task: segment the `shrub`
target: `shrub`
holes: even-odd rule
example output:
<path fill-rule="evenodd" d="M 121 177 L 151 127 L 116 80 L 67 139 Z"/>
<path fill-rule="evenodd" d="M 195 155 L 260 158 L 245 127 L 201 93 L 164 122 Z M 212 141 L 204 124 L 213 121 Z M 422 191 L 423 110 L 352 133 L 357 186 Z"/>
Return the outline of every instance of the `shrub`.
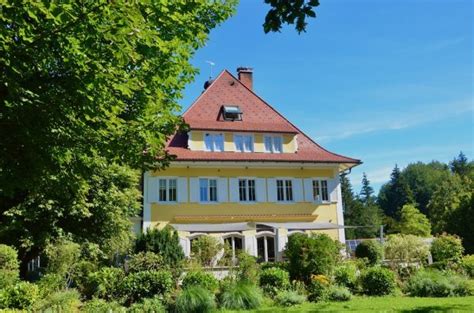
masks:
<path fill-rule="evenodd" d="M 380 263 L 380 262 L 382 258 L 382 248 L 380 244 L 380 243 L 375 240 L 365 240 L 367 241 L 363 241 L 358 245 L 357 246 L 355 250 L 355 255 L 356 257 L 361 259 L 363 258 L 367 259 L 367 260 L 370 265 L 374 265 Z"/>
<path fill-rule="evenodd" d="M 223 249 L 223 244 L 219 242 L 217 238 L 211 236 L 203 235 L 193 240 L 192 245 L 191 252 L 192 258 L 194 258 L 197 262 L 203 266 L 212 266 L 216 260 L 217 254 Z"/>
<path fill-rule="evenodd" d="M 308 295 L 308 300 L 314 302 L 325 300 L 327 295 L 327 290 L 329 287 L 329 280 L 326 276 L 322 275 L 312 275 L 309 283 L 307 287 Z"/>
<path fill-rule="evenodd" d="M 289 274 L 288 272 L 282 269 L 274 267 L 275 268 L 268 268 L 261 271 L 260 276 L 260 287 L 267 293 L 271 295 L 275 295 L 278 291 L 288 289 L 290 285 Z"/>
<path fill-rule="evenodd" d="M 462 258 L 461 263 L 462 267 L 464 271 L 469 277 L 474 278 L 474 255 L 467 255 Z"/>
<path fill-rule="evenodd" d="M 87 292 L 89 275 L 94 272 L 98 271 L 98 262 L 88 261 L 82 260 L 77 263 L 74 267 L 71 274 L 71 278 L 74 286 L 79 290 L 79 292 L 85 295 Z"/>
<path fill-rule="evenodd" d="M 126 309 L 116 302 L 110 301 L 112 302 L 108 302 L 102 299 L 93 299 L 93 300 L 86 302 L 82 308 L 81 307 L 81 312 L 90 313 L 125 313 Z"/>
<path fill-rule="evenodd" d="M 219 295 L 219 302 L 222 308 L 229 309 L 240 310 L 238 309 L 248 310 L 257 308 L 261 305 L 263 298 L 259 289 L 254 285 L 247 282 L 236 282 L 238 283 L 229 284 Z"/>
<path fill-rule="evenodd" d="M 349 289 L 343 286 L 330 286 L 327 290 L 327 298 L 332 301 L 348 301 L 351 299 L 352 295 Z"/>
<path fill-rule="evenodd" d="M 385 257 L 388 261 L 392 269 L 402 270 L 413 263 L 421 264 L 427 260 L 428 256 L 429 248 L 427 244 L 423 242 L 422 238 L 412 235 L 404 235 L 401 234 L 389 236 L 385 246 Z"/>
<path fill-rule="evenodd" d="M 18 280 L 19 274 L 19 263 L 17 255 L 17 251 L 13 248 L 4 244 L 0 244 L 0 289 L 14 284 Z"/>
<path fill-rule="evenodd" d="M 400 230 L 402 234 L 409 234 L 417 236 L 426 237 L 430 237 L 431 233 L 431 225 L 429 220 L 426 215 L 422 213 L 412 204 L 405 204 L 401 209 L 401 214 L 399 226 Z"/>
<path fill-rule="evenodd" d="M 393 272 L 388 269 L 380 267 L 371 267 L 362 273 L 361 278 L 361 283 L 364 294 L 368 295 L 379 296 L 386 295 L 390 294 L 395 291 L 396 284 L 395 280 L 395 276 Z"/>
<path fill-rule="evenodd" d="M 294 290 L 285 290 L 281 291 L 276 294 L 275 301 L 278 305 L 287 307 L 301 304 L 306 301 L 306 296 Z"/>
<path fill-rule="evenodd" d="M 166 311 L 160 299 L 158 298 L 147 298 L 142 300 L 142 302 L 136 303 L 131 306 L 127 312 L 130 313 L 165 313 Z"/>
<path fill-rule="evenodd" d="M 238 253 L 238 264 L 239 264 L 237 269 L 236 274 L 237 279 L 241 281 L 245 281 L 256 285 L 258 281 L 259 271 L 260 268 L 256 258 L 244 252 Z"/>
<path fill-rule="evenodd" d="M 438 297 L 461 296 L 467 296 L 473 294 L 473 291 L 468 280 L 461 276 L 451 273 L 446 273 L 436 270 L 423 270 L 416 273 L 408 282 L 405 287 L 405 291 L 411 296 L 422 297 Z"/>
<path fill-rule="evenodd" d="M 40 312 L 79 312 L 79 308 L 81 304 L 79 291 L 74 290 L 68 290 L 66 291 L 61 291 L 52 293 L 47 296 L 40 301 L 35 304 L 35 311 Z"/>
<path fill-rule="evenodd" d="M 185 289 L 177 296 L 176 301 L 176 311 L 179 313 L 201 313 L 212 312 L 215 307 L 215 297 L 211 292 L 204 288 L 197 286 L 195 287 L 190 287 Z"/>
<path fill-rule="evenodd" d="M 31 283 L 27 282 L 18 282 L 17 284 L 8 286 L 2 290 L 0 290 L 0 308 L 28 309 L 36 302 L 39 296 L 39 290 L 37 286 Z"/>
<path fill-rule="evenodd" d="M 138 254 L 132 255 L 130 259 L 127 263 L 127 268 L 128 272 L 153 271 L 163 269 L 168 269 L 171 267 L 165 264 L 162 256 L 156 253 L 152 252 L 139 252 Z"/>
<path fill-rule="evenodd" d="M 432 243 L 430 250 L 434 262 L 444 262 L 448 263 L 450 262 L 455 263 L 459 262 L 463 254 L 464 250 L 461 239 L 457 236 L 453 235 L 444 234 L 435 238 Z"/>
<path fill-rule="evenodd" d="M 65 276 L 70 275 L 74 267 L 80 259 L 81 249 L 80 245 L 69 240 L 64 239 L 60 239 L 54 243 L 47 245 L 44 251 L 47 259 L 47 267 L 46 269 L 48 273 L 54 273 Z"/>
<path fill-rule="evenodd" d="M 349 288 L 351 290 L 355 290 L 357 286 L 357 268 L 355 264 L 351 262 L 347 262 L 335 268 L 334 273 L 334 280 L 336 284 Z"/>
<path fill-rule="evenodd" d="M 168 226 L 161 230 L 154 228 L 155 229 L 150 229 L 145 233 L 141 234 L 136 240 L 135 249 L 136 252 L 153 252 L 159 254 L 163 258 L 163 262 L 171 267 L 181 264 L 185 256 L 182 248 L 180 244 L 177 232 L 169 226 Z"/>
<path fill-rule="evenodd" d="M 125 303 L 130 304 L 138 301 L 143 298 L 151 298 L 155 296 L 165 296 L 173 290 L 174 282 L 171 272 L 164 270 L 159 271 L 145 271 L 129 274 L 125 278 L 120 286 L 120 294 L 125 298 Z"/>
<path fill-rule="evenodd" d="M 306 282 L 310 281 L 311 275 L 316 275 L 320 274 L 329 275 L 333 270 L 340 257 L 340 245 L 325 234 L 316 234 L 309 236 L 304 234 L 296 233 L 288 238 L 288 241 L 285 253 L 289 261 L 288 267 L 290 274 L 291 280 L 302 280 Z"/>
<path fill-rule="evenodd" d="M 66 284 L 65 278 L 61 275 L 52 273 L 50 273 L 41 277 L 37 284 L 39 288 L 40 296 L 44 297 L 50 294 L 63 290 L 67 287 Z"/>
<path fill-rule="evenodd" d="M 208 290 L 213 293 L 215 293 L 219 287 L 219 283 L 212 273 L 197 270 L 195 271 L 191 271 L 187 273 L 182 282 L 182 287 L 185 289 L 192 286 L 200 286 Z"/>
<path fill-rule="evenodd" d="M 125 277 L 125 273 L 121 269 L 112 267 L 105 267 L 97 271 L 89 274 L 87 280 L 86 284 L 84 287 L 84 293 L 88 298 L 95 297 L 107 300 L 118 299 L 120 296 L 120 287 Z"/>

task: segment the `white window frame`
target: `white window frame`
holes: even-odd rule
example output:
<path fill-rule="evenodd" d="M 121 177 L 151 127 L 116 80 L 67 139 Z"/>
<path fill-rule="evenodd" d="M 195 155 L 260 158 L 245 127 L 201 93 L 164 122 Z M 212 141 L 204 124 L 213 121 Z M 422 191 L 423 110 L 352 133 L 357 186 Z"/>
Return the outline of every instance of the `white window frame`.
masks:
<path fill-rule="evenodd" d="M 203 135 L 204 151 L 213 152 L 224 152 L 225 148 L 225 137 L 224 133 L 206 132 Z M 210 138 L 210 145 L 208 148 L 207 139 L 205 138 Z M 216 138 L 221 138 L 222 140 L 221 142 L 217 142 Z"/>
<path fill-rule="evenodd" d="M 255 236 L 256 240 L 256 244 L 255 249 L 257 257 L 258 259 L 258 240 L 259 238 L 263 238 L 264 242 L 264 255 L 263 262 L 269 262 L 268 257 L 268 239 L 266 238 L 270 237 L 273 238 L 274 246 L 274 258 L 273 262 L 276 262 L 277 258 L 278 251 L 277 246 L 277 237 L 274 232 L 268 231 L 259 231 Z"/>
<path fill-rule="evenodd" d="M 238 233 L 229 233 L 222 236 L 223 243 L 225 240 L 231 238 L 231 243 L 232 255 L 233 261 L 235 261 L 237 256 L 236 254 L 235 243 L 235 238 L 239 238 L 241 240 L 242 244 L 242 251 L 246 251 L 245 250 L 244 236 L 242 234 Z"/>
<path fill-rule="evenodd" d="M 276 197 L 276 201 L 279 203 L 294 203 L 295 201 L 295 192 L 294 188 L 293 179 L 291 178 L 283 178 L 279 177 L 281 178 L 275 178 Z M 279 189 L 278 185 L 278 181 L 282 181 L 283 183 L 283 187 L 282 185 L 283 191 L 283 196 L 284 200 L 279 200 L 278 197 L 278 189 Z M 288 200 L 288 196 L 287 183 L 289 181 L 291 185 L 291 200 Z"/>
<path fill-rule="evenodd" d="M 158 203 L 177 203 L 178 199 L 178 178 L 176 177 L 159 177 L 158 180 L 158 198 L 157 196 Z M 170 185 L 170 181 L 174 181 L 175 183 L 175 200 L 169 200 L 170 198 L 170 192 L 171 190 Z M 161 187 L 162 181 L 165 181 L 165 194 L 166 198 L 165 200 L 161 200 L 161 192 L 162 188 Z"/>
<path fill-rule="evenodd" d="M 219 181 L 217 177 L 200 177 L 198 178 L 199 196 L 199 202 L 202 203 L 217 203 L 219 202 L 218 189 L 218 181 Z M 207 180 L 207 200 L 202 200 L 201 195 L 201 180 Z M 215 189 L 216 193 L 215 200 L 211 200 L 211 190 L 210 181 L 213 180 L 216 182 Z"/>
<path fill-rule="evenodd" d="M 264 152 L 267 153 L 283 153 L 283 136 L 281 135 L 276 135 L 264 134 L 263 136 L 263 140 Z M 277 151 L 277 149 L 275 149 L 275 138 L 279 138 L 280 142 L 280 146 L 279 147 L 280 151 Z M 270 145 L 271 145 L 270 149 L 267 149 L 266 141 L 268 137 L 269 139 L 270 137 Z"/>
<path fill-rule="evenodd" d="M 317 179 L 312 179 L 312 197 L 314 202 L 319 203 L 328 203 L 332 200 L 330 200 L 329 185 L 329 180 L 324 178 L 319 178 Z M 327 197 L 327 199 L 323 199 L 323 181 L 325 184 L 325 193 Z M 315 187 L 315 185 L 316 181 L 318 185 L 317 190 Z M 316 191 L 318 192 L 318 195 L 316 195 Z"/>
<path fill-rule="evenodd" d="M 255 144 L 254 136 L 253 134 L 243 133 L 235 133 L 233 136 L 235 153 L 236 152 L 240 152 L 249 153 L 254 152 L 254 142 Z M 245 138 L 250 138 L 250 149 L 246 149 L 245 142 Z M 242 147 L 242 150 L 239 150 L 238 147 L 237 142 L 237 138 L 240 138 Z"/>
<path fill-rule="evenodd" d="M 237 177 L 237 186 L 238 190 L 237 191 L 238 195 L 239 203 L 253 203 L 257 202 L 257 179 L 254 177 Z M 246 200 L 241 200 L 240 195 L 240 181 L 242 180 L 246 181 L 245 190 Z M 255 181 L 254 182 L 254 200 L 249 200 L 250 190 L 249 183 L 248 185 L 249 180 Z"/>

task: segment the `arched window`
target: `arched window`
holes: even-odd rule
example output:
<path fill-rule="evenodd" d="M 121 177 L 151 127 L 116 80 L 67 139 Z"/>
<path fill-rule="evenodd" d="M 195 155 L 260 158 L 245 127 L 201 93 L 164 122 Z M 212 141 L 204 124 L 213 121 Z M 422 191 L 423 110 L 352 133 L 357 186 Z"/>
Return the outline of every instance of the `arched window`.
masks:
<path fill-rule="evenodd" d="M 235 259 L 238 253 L 243 250 L 243 239 L 241 235 L 233 234 L 232 235 L 228 235 L 223 237 L 224 243 L 230 247 L 232 252 L 232 258 Z"/>
<path fill-rule="evenodd" d="M 263 231 L 256 234 L 257 244 L 257 254 L 259 262 L 274 262 L 276 255 L 276 250 L 275 233 L 268 231 Z"/>

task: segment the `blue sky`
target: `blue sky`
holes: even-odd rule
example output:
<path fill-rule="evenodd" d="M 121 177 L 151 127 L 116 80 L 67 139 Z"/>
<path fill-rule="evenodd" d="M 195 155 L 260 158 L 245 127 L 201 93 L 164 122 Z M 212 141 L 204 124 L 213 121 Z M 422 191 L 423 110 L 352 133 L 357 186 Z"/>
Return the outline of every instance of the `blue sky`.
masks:
<path fill-rule="evenodd" d="M 227 67 L 233 74 L 238 66 L 254 67 L 254 90 L 305 132 L 329 150 L 360 159 L 365 163 L 354 169 L 350 177 L 356 191 L 360 188 L 361 173 L 366 172 L 376 190 L 388 180 L 392 169 L 396 163 L 401 167 L 418 160 L 428 162 L 434 159 L 447 162 L 462 150 L 471 160 L 474 151 L 473 56 L 473 2 L 469 0 L 397 0 L 321 0 L 316 19 L 310 19 L 307 31 L 299 36 L 292 26 L 285 27 L 281 33 L 264 34 L 261 26 L 268 8 L 261 0 L 242 0 L 235 15 L 212 31 L 207 45 L 197 52 L 192 62 L 201 72 L 187 88 L 182 103 L 183 109 L 187 108 L 202 91 L 202 85 L 210 74 L 206 60 L 214 61 L 214 76 Z"/>

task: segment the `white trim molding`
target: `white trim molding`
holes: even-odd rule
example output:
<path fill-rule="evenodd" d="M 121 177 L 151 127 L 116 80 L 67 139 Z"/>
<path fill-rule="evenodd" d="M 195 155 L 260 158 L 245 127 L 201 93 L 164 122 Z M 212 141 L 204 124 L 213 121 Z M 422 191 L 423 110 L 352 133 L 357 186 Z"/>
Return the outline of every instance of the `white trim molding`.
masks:
<path fill-rule="evenodd" d="M 150 175 L 149 171 L 146 171 L 143 176 L 143 222 L 142 231 L 145 233 L 151 226 L 151 204 L 148 198 L 149 188 L 149 183 Z"/>

